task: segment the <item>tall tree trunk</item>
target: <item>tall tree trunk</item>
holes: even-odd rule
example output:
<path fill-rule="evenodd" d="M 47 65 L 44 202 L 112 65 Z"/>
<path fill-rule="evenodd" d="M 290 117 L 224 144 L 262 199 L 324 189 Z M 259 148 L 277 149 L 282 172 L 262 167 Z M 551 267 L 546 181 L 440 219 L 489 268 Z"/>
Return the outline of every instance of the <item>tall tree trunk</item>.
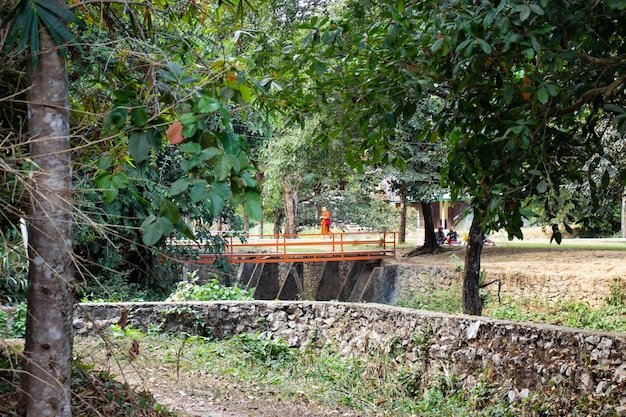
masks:
<path fill-rule="evenodd" d="M 263 195 L 263 190 L 264 172 L 260 171 L 255 175 L 255 179 L 258 181 L 261 195 Z M 263 235 L 264 231 L 264 206 L 262 202 L 262 214 L 260 219 L 259 220 L 259 234 Z"/>
<path fill-rule="evenodd" d="M 249 230 L 250 226 L 249 221 L 249 217 L 248 215 L 244 213 L 243 216 L 243 227 L 244 235 L 247 237 L 245 238 L 249 237 Z"/>
<path fill-rule="evenodd" d="M 424 219 L 424 230 L 425 236 L 423 248 L 427 253 L 433 253 L 440 249 L 438 244 L 437 244 L 433 221 L 431 204 L 422 203 L 422 208 Z"/>
<path fill-rule="evenodd" d="M 406 229 L 407 207 L 406 203 L 407 199 L 406 191 L 403 187 L 400 194 L 400 214 L 398 236 L 398 243 L 406 243 Z"/>
<path fill-rule="evenodd" d="M 282 222 L 284 217 L 282 212 L 279 208 L 274 211 L 274 220 L 273 231 L 274 235 L 277 235 L 281 233 Z"/>
<path fill-rule="evenodd" d="M 624 195 L 622 195 L 622 235 L 621 233 L 622 239 L 626 239 L 626 188 L 624 188 Z"/>
<path fill-rule="evenodd" d="M 263 235 L 264 231 L 264 215 L 262 214 L 258 224 L 259 224 L 258 229 L 259 227 L 259 234 L 262 235 Z M 262 213 L 264 213 L 264 210 L 262 210 Z"/>
<path fill-rule="evenodd" d="M 68 87 L 66 63 L 47 30 L 43 27 L 40 31 L 40 52 L 37 64 L 34 68 L 29 58 L 29 84 L 28 123 L 31 140 L 30 151 L 33 162 L 31 175 L 32 187 L 30 215 L 28 217 L 30 254 L 28 301 L 23 371 L 21 375 L 20 407 L 27 416 L 71 416 L 72 323 L 74 274 L 72 251 L 72 209 Z"/>
<path fill-rule="evenodd" d="M 482 315 L 482 300 L 480 297 L 480 263 L 483 246 L 483 230 L 480 225 L 481 221 L 476 210 L 474 210 L 474 216 L 470 228 L 468 238 L 468 246 L 466 252 L 462 297 L 463 311 L 465 314 L 478 315 Z"/>
<path fill-rule="evenodd" d="M 422 210 L 424 218 L 424 230 L 425 236 L 424 243 L 422 246 L 415 249 L 406 254 L 407 257 L 412 256 L 423 254 L 435 253 L 439 251 L 440 247 L 437 243 L 436 237 L 434 229 L 434 221 L 433 221 L 431 205 L 426 203 L 422 203 Z"/>
<path fill-rule="evenodd" d="M 298 197 L 296 189 L 286 186 L 283 193 L 283 201 L 285 213 L 285 234 L 292 235 L 296 234 L 297 203 Z"/>

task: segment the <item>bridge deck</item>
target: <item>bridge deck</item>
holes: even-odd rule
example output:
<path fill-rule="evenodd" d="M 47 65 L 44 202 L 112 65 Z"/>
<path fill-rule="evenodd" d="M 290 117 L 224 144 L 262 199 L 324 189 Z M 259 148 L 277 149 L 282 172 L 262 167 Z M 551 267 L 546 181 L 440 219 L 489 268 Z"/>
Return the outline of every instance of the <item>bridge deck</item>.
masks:
<path fill-rule="evenodd" d="M 215 236 L 224 244 L 224 249 L 220 254 L 210 253 L 204 249 L 204 243 L 179 241 L 171 243 L 181 251 L 187 254 L 173 257 L 175 261 L 190 263 L 206 264 L 213 263 L 217 260 L 226 258 L 231 263 L 261 263 L 284 262 L 314 262 L 394 258 L 396 254 L 396 245 L 395 232 L 349 232 L 345 233 L 334 233 L 324 236 L 320 234 L 276 235 L 252 235 L 244 236 L 223 233 Z"/>

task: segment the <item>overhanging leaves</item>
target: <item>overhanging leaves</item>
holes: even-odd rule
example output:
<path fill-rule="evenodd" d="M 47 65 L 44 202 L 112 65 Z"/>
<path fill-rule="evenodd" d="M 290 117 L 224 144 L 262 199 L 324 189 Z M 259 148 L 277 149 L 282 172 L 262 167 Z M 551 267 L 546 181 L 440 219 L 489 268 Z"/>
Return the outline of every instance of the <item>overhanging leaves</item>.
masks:
<path fill-rule="evenodd" d="M 8 25 L 10 26 L 3 53 L 17 44 L 18 52 L 22 53 L 30 42 L 30 53 L 33 66 L 37 65 L 39 48 L 39 27 L 40 21 L 48 31 L 65 58 L 67 58 L 67 51 L 64 45 L 67 43 L 77 46 L 75 35 L 68 28 L 66 22 L 78 23 L 78 21 L 73 13 L 56 1 L 44 0 L 21 0 L 5 20 L 3 26 Z"/>

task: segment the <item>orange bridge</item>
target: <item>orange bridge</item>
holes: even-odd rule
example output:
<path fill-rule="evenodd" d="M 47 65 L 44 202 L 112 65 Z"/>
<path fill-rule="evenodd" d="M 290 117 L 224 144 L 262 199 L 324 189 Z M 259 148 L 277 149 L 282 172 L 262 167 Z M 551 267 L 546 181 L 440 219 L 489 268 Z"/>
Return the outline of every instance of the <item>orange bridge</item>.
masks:
<path fill-rule="evenodd" d="M 169 243 L 176 248 L 170 255 L 171 259 L 178 262 L 205 264 L 213 263 L 219 260 L 227 260 L 231 263 L 271 263 L 294 262 L 312 262 L 362 260 L 393 258 L 396 256 L 396 232 L 355 232 L 333 233 L 329 235 L 313 234 L 246 235 L 229 232 L 214 234 L 212 244 L 205 242 L 179 241 Z M 214 253 L 216 245 L 224 248 L 219 253 Z"/>

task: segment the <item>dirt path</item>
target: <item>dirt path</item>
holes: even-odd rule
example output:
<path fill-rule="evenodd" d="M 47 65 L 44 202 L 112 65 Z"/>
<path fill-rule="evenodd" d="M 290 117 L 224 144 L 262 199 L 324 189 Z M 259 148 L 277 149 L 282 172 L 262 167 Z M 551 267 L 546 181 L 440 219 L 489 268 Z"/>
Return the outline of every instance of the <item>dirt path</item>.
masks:
<path fill-rule="evenodd" d="M 504 272 L 528 275 L 556 275 L 579 276 L 583 278 L 591 276 L 621 276 L 626 278 L 626 251 L 598 249 L 583 249 L 572 247 L 560 247 L 556 246 L 552 248 L 545 248 L 494 246 L 484 246 L 481 261 L 481 268 L 487 270 L 489 274 Z M 434 255 L 425 255 L 409 258 L 399 258 L 402 262 L 453 267 L 463 265 L 465 254 L 465 247 L 451 247 L 445 248 L 444 252 Z"/>

